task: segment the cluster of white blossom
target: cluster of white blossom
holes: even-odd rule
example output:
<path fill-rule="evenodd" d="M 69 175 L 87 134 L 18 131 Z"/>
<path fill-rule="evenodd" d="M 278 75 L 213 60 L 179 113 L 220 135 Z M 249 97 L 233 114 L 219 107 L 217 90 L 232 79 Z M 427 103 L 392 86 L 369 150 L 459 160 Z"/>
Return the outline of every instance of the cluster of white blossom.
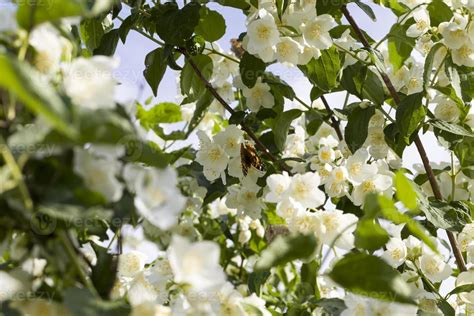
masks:
<path fill-rule="evenodd" d="M 243 40 L 243 46 L 250 53 L 259 57 L 265 62 L 277 61 L 290 66 L 307 64 L 313 58 L 319 58 L 321 51 L 330 48 L 334 42 L 328 32 L 336 25 L 334 18 L 327 14 L 317 15 L 316 10 L 315 1 L 291 2 L 288 8 L 280 19 L 278 13 L 276 3 L 269 1 L 261 1 L 259 9 L 248 15 L 247 22 L 247 33 Z"/>

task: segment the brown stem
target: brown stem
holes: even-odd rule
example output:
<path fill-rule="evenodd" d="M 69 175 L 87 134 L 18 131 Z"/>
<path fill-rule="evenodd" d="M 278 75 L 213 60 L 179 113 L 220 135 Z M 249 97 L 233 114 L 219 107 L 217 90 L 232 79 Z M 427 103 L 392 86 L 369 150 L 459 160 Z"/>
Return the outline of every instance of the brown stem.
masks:
<path fill-rule="evenodd" d="M 328 113 L 330 119 L 332 123 L 332 126 L 336 132 L 339 139 L 340 140 L 342 141 L 343 139 L 343 135 L 340 128 L 340 122 L 335 118 L 334 113 L 330 107 L 325 96 L 322 96 L 320 97 Z"/>
<path fill-rule="evenodd" d="M 194 62 L 185 49 L 179 48 L 177 50 L 184 55 L 185 58 L 189 63 L 198 77 L 203 82 L 207 89 L 222 105 L 232 116 L 235 112 L 232 108 L 219 94 L 216 90 L 210 83 L 203 75 L 199 68 Z M 288 166 L 278 159 L 275 155 L 271 153 L 268 149 L 260 140 L 250 128 L 243 121 L 240 124 L 241 127 L 255 143 L 258 149 L 262 151 L 267 157 L 275 163 L 279 165 L 281 168 L 289 173 L 292 173 Z"/>
<path fill-rule="evenodd" d="M 417 135 L 414 141 L 422 161 L 430 184 L 434 195 L 437 200 L 442 200 L 441 192 L 433 171 L 430 164 L 429 160 L 419 135 Z M 357 35 L 360 41 L 367 50 L 371 51 L 372 49 L 364 34 L 355 21 L 347 9 L 346 5 L 342 5 L 341 10 L 354 31 Z M 458 246 L 456 239 L 453 233 L 449 231 L 446 231 L 450 243 L 456 260 L 457 265 L 460 271 L 467 271 L 466 266 L 461 251 Z M 397 92 L 387 74 L 379 70 L 379 72 L 393 99 L 397 105 L 400 103 L 400 98 Z"/>

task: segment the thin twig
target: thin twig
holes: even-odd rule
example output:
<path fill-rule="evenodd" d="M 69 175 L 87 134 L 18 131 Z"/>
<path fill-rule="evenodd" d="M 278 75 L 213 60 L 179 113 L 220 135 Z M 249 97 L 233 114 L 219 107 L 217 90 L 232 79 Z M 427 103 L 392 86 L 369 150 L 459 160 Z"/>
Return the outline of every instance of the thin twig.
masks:
<path fill-rule="evenodd" d="M 322 96 L 320 97 L 328 113 L 330 119 L 332 123 L 332 126 L 336 132 L 339 139 L 341 141 L 344 139 L 343 136 L 342 132 L 340 128 L 340 123 L 335 117 L 334 113 L 330 107 L 325 96 Z"/>
<path fill-rule="evenodd" d="M 58 234 L 59 239 L 65 249 L 68 256 L 75 268 L 80 278 L 83 283 L 89 290 L 94 296 L 99 296 L 92 282 L 83 270 L 83 268 L 78 260 L 77 253 L 69 237 L 65 231 L 60 231 Z"/>
<path fill-rule="evenodd" d="M 439 200 L 443 199 L 439 186 L 434 173 L 431 167 L 430 162 L 419 135 L 417 135 L 414 141 L 422 161 L 435 198 Z M 363 46 L 371 52 L 372 49 L 364 34 L 355 21 L 347 9 L 347 8 L 344 4 L 341 8 L 342 12 L 358 37 Z M 453 233 L 449 231 L 446 231 L 450 243 L 456 260 L 457 265 L 460 271 L 467 271 L 466 266 L 460 249 Z M 397 92 L 387 74 L 379 70 L 381 76 L 393 99 L 397 105 L 400 103 L 400 98 Z"/>
<path fill-rule="evenodd" d="M 198 77 L 203 83 L 208 91 L 212 94 L 231 115 L 235 114 L 235 112 L 231 106 L 222 98 L 216 90 L 204 76 L 198 66 L 194 62 L 186 50 L 181 48 L 177 48 L 177 52 L 178 51 L 183 54 L 186 60 L 191 66 Z M 287 165 L 280 161 L 275 155 L 271 153 L 268 149 L 260 140 L 250 128 L 242 121 L 240 124 L 241 127 L 255 143 L 259 150 L 260 150 L 271 160 L 275 163 L 279 165 L 282 169 L 290 173 L 291 172 Z"/>

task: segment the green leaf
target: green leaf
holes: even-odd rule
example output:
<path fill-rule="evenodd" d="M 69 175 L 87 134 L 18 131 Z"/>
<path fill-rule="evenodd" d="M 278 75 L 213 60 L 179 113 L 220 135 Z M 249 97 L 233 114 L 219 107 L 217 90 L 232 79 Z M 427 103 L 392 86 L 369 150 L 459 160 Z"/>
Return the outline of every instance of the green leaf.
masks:
<path fill-rule="evenodd" d="M 182 121 L 181 108 L 177 104 L 169 102 L 164 102 L 156 105 L 147 111 L 139 103 L 138 106 L 136 115 L 140 122 L 141 126 L 147 130 L 154 129 L 158 124 L 163 123 L 174 123 Z"/>
<path fill-rule="evenodd" d="M 132 14 L 130 15 L 124 19 L 119 28 L 119 35 L 121 40 L 124 45 L 127 37 L 129 32 L 137 21 L 140 15 L 136 14 Z"/>
<path fill-rule="evenodd" d="M 202 36 L 206 41 L 212 42 L 216 41 L 222 37 L 225 33 L 226 29 L 226 24 L 224 19 L 221 14 L 215 11 L 211 10 L 206 7 L 202 7 L 199 12 L 200 16 L 199 24 L 195 27 L 195 33 Z"/>
<path fill-rule="evenodd" d="M 471 67 L 456 67 L 457 70 L 461 81 L 462 98 L 463 96 L 464 101 L 471 101 L 474 96 L 474 74 Z"/>
<path fill-rule="evenodd" d="M 255 84 L 258 78 L 265 72 L 266 64 L 259 58 L 246 52 L 245 52 L 240 62 L 239 67 L 241 77 L 242 81 L 248 88 L 252 88 Z"/>
<path fill-rule="evenodd" d="M 20 26 L 26 29 L 30 29 L 35 25 L 49 21 L 56 21 L 63 17 L 80 16 L 87 13 L 86 1 L 74 0 L 37 0 L 35 1 L 22 1 L 18 3 L 17 20 Z"/>
<path fill-rule="evenodd" d="M 440 48 L 444 47 L 444 43 L 436 43 L 431 47 L 430 51 L 427 56 L 425 62 L 423 77 L 424 87 L 424 89 L 426 92 L 430 85 L 430 77 L 432 72 L 434 60 L 434 58 L 437 52 Z"/>
<path fill-rule="evenodd" d="M 92 316 L 126 316 L 130 314 L 131 310 L 130 306 L 121 301 L 106 301 L 95 298 L 93 294 L 86 289 L 70 288 L 64 291 L 64 303 L 71 316 L 81 316 L 85 315 Z"/>
<path fill-rule="evenodd" d="M 134 130 L 129 120 L 110 110 L 99 110 L 97 111 L 85 111 L 79 114 L 80 126 L 80 137 L 79 139 L 82 144 L 92 143 L 99 144 L 118 144 L 131 138 L 134 134 Z"/>
<path fill-rule="evenodd" d="M 165 168 L 169 163 L 169 157 L 162 152 L 157 146 L 152 143 L 146 143 L 132 138 L 122 144 L 125 146 L 126 152 L 124 159 L 127 162 L 131 162 L 142 163 L 146 165 L 155 167 L 160 168 Z"/>
<path fill-rule="evenodd" d="M 277 117 L 275 121 L 275 128 L 273 129 L 274 139 L 276 145 L 279 151 L 281 151 L 284 149 L 289 130 L 292 121 L 299 117 L 302 113 L 302 111 L 296 109 L 292 109 L 285 112 L 280 113 Z"/>
<path fill-rule="evenodd" d="M 355 2 L 363 12 L 367 14 L 372 20 L 372 21 L 376 22 L 377 20 L 375 14 L 370 6 L 364 3 L 359 0 L 355 0 Z"/>
<path fill-rule="evenodd" d="M 453 14 L 450 7 L 445 3 L 441 0 L 432 0 L 428 5 L 426 8 L 428 10 L 430 18 L 430 23 L 432 27 L 438 26 L 441 23 L 450 21 L 453 16 Z"/>
<path fill-rule="evenodd" d="M 288 0 L 276 0 L 277 13 L 280 21 L 282 21 L 282 17 L 288 7 L 290 3 L 290 1 Z"/>
<path fill-rule="evenodd" d="M 396 115 L 396 120 L 400 135 L 407 145 L 411 143 L 411 136 L 419 129 L 420 125 L 424 120 L 426 113 L 425 109 L 422 103 L 423 93 L 416 93 L 418 94 L 413 94 L 406 97 L 401 101 L 397 108 Z"/>
<path fill-rule="evenodd" d="M 465 292 L 469 292 L 474 291 L 474 284 L 466 284 L 458 286 L 451 291 L 449 292 L 448 296 Z"/>
<path fill-rule="evenodd" d="M 449 203 L 436 200 L 428 200 L 420 199 L 419 204 L 420 208 L 424 213 L 429 222 L 438 228 L 439 228 L 454 232 L 460 232 L 466 224 L 471 223 L 471 211 L 469 206 L 462 202 L 453 202 Z"/>
<path fill-rule="evenodd" d="M 154 95 L 157 96 L 158 87 L 166 71 L 167 67 L 167 62 L 164 57 L 164 48 L 157 48 L 146 55 L 145 60 L 145 69 L 143 73 L 146 80 L 152 90 Z"/>
<path fill-rule="evenodd" d="M 414 189 L 412 184 L 406 177 L 402 171 L 398 171 L 395 176 L 395 183 L 396 193 L 398 200 L 402 202 L 407 208 L 413 210 L 417 208 L 417 195 Z"/>
<path fill-rule="evenodd" d="M 320 1 L 316 1 L 316 11 L 318 15 L 327 14 L 333 16 L 336 20 L 340 21 L 342 16 L 342 13 L 340 9 L 342 5 L 343 5 L 350 2 L 349 0 L 331 1 L 327 0 L 322 0 Z"/>
<path fill-rule="evenodd" d="M 367 99 L 378 105 L 382 105 L 385 99 L 385 93 L 383 84 L 375 72 L 374 72 L 365 65 L 359 62 L 355 64 L 347 67 L 344 70 L 341 81 L 341 85 L 350 93 L 362 100 Z"/>
<path fill-rule="evenodd" d="M 347 307 L 342 299 L 336 298 L 322 298 L 314 301 L 314 304 L 318 306 L 323 308 L 328 314 L 329 315 L 340 316 L 343 311 L 347 309 Z"/>
<path fill-rule="evenodd" d="M 319 289 L 317 287 L 317 279 L 318 271 L 320 267 L 320 264 L 315 260 L 314 260 L 308 263 L 304 263 L 301 268 L 301 280 L 302 284 L 305 284 L 305 286 L 309 287 L 311 291 L 312 292 L 307 294 L 313 295 L 317 293 Z"/>
<path fill-rule="evenodd" d="M 349 148 L 353 153 L 363 146 L 368 134 L 368 125 L 371 118 L 375 113 L 375 107 L 370 105 L 364 109 L 359 106 L 355 107 L 352 111 L 348 116 L 348 121 L 347 125 L 345 129 L 345 139 L 347 144 Z"/>
<path fill-rule="evenodd" d="M 406 36 L 406 32 L 409 27 L 412 23 L 406 22 L 403 24 L 394 24 L 391 29 L 388 35 L 388 45 L 389 61 L 393 66 L 395 72 L 401 67 L 411 54 L 412 51 L 415 45 L 415 38 L 413 38 Z M 413 21 L 411 18 L 409 21 Z"/>
<path fill-rule="evenodd" d="M 438 252 L 435 244 L 420 224 L 405 213 L 401 213 L 396 207 L 394 202 L 390 199 L 382 195 L 371 194 L 366 197 L 364 208 L 365 218 L 369 218 L 382 217 L 392 222 L 397 225 L 405 224 L 410 234 L 421 240 L 434 251 Z"/>
<path fill-rule="evenodd" d="M 317 242 L 314 235 L 300 235 L 279 236 L 262 252 L 260 258 L 255 265 L 255 271 L 264 271 L 276 266 L 283 265 L 297 259 L 306 259 L 311 257 L 316 250 Z"/>
<path fill-rule="evenodd" d="M 298 68 L 303 72 L 310 82 L 325 92 L 329 92 L 330 91 L 338 86 L 338 79 L 339 73 L 341 69 L 341 63 L 338 51 L 334 46 L 329 49 L 321 51 L 321 57 L 317 60 L 313 58 L 308 64 L 304 65 L 299 65 Z"/>
<path fill-rule="evenodd" d="M 345 289 L 356 294 L 391 301 L 414 304 L 413 300 L 410 296 L 410 288 L 400 275 L 400 273 L 390 266 L 381 258 L 363 253 L 349 253 L 337 262 L 329 274 L 330 278 Z"/>
<path fill-rule="evenodd" d="M 262 82 L 266 83 L 270 85 L 271 91 L 276 99 L 279 96 L 292 100 L 296 97 L 296 95 L 292 87 L 286 82 L 279 77 L 274 75 L 270 73 L 263 73 L 263 78 Z"/>
<path fill-rule="evenodd" d="M 197 2 L 190 2 L 181 9 L 178 9 L 177 3 L 167 2 L 167 3 L 160 5 L 158 13 L 156 17 L 156 32 L 160 37 L 167 44 L 179 46 L 183 46 L 184 42 L 189 39 L 193 35 L 195 27 L 199 24 L 200 20 L 200 14 L 199 14 L 201 7 Z"/>
<path fill-rule="evenodd" d="M 195 101 L 205 92 L 206 88 L 204 84 L 200 78 L 196 75 L 195 71 L 189 62 L 187 60 L 181 73 L 180 85 L 182 93 L 189 97 L 189 101 Z M 212 60 L 209 56 L 205 55 L 199 55 L 190 57 L 194 62 L 206 80 L 209 80 L 212 74 L 213 70 L 213 65 Z"/>
<path fill-rule="evenodd" d="M 429 121 L 429 122 L 432 126 L 438 129 L 457 135 L 461 136 L 474 137 L 474 133 L 471 131 L 457 124 L 451 123 L 442 120 L 434 119 L 433 119 Z"/>
<path fill-rule="evenodd" d="M 120 35 L 119 36 L 119 31 L 117 28 L 106 33 L 102 38 L 100 42 L 100 44 L 93 52 L 94 55 L 99 55 L 110 56 L 114 55 L 117 47 Z"/>
<path fill-rule="evenodd" d="M 112 289 L 115 284 L 116 280 L 117 269 L 118 263 L 118 257 L 109 253 L 108 253 L 107 249 L 97 245 L 91 241 L 91 246 L 93 247 L 97 257 L 97 262 L 92 268 L 91 279 L 95 287 L 102 298 L 107 300 Z"/>
<path fill-rule="evenodd" d="M 80 29 L 83 41 L 88 49 L 92 51 L 98 47 L 99 47 L 102 38 L 105 33 L 105 29 L 101 18 L 92 18 L 83 20 L 80 24 Z"/>
<path fill-rule="evenodd" d="M 19 63 L 16 59 L 4 54 L 0 54 L 0 86 L 14 94 L 28 109 L 36 114 L 44 116 L 58 131 L 71 138 L 77 138 L 78 132 L 69 121 L 69 112 L 61 97 L 56 92 L 53 87 L 48 84 L 36 71 L 26 64 Z"/>
<path fill-rule="evenodd" d="M 454 152 L 460 163 L 462 167 L 466 167 L 473 166 L 474 164 L 474 137 L 466 137 L 462 142 L 458 143 L 454 146 Z"/>
<path fill-rule="evenodd" d="M 269 271 L 263 271 L 261 272 L 253 272 L 249 274 L 248 281 L 248 286 L 250 293 L 255 293 L 260 296 L 261 288 L 271 274 Z"/>
<path fill-rule="evenodd" d="M 374 251 L 381 248 L 388 242 L 390 237 L 386 231 L 377 223 L 372 219 L 368 218 L 366 219 L 362 219 L 357 223 L 357 227 L 355 233 L 355 247 L 365 249 L 370 251 Z"/>

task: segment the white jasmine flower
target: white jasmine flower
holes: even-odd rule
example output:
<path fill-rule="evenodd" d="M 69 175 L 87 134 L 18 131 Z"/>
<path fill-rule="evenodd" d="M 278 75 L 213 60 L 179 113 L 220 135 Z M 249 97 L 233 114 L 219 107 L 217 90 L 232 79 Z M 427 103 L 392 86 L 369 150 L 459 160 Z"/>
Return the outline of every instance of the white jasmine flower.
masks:
<path fill-rule="evenodd" d="M 299 40 L 301 47 L 302 45 L 302 53 L 299 54 L 298 63 L 300 65 L 305 65 L 310 62 L 313 58 L 318 60 L 321 55 L 321 51 L 317 48 L 313 46 L 305 44 L 304 38 Z"/>
<path fill-rule="evenodd" d="M 130 252 L 120 255 L 118 265 L 117 274 L 122 277 L 127 277 L 132 278 L 143 270 L 145 265 L 145 261 L 147 256 L 145 254 L 138 251 L 130 251 Z"/>
<path fill-rule="evenodd" d="M 249 230 L 241 230 L 239 233 L 238 238 L 238 242 L 241 244 L 246 244 L 251 238 L 251 231 Z"/>
<path fill-rule="evenodd" d="M 220 249 L 217 243 L 209 241 L 204 241 L 191 243 L 186 239 L 180 236 L 174 235 L 171 243 L 168 249 L 168 257 L 170 265 L 174 275 L 174 280 L 176 283 L 187 284 L 197 291 L 202 291 L 211 290 L 222 286 L 225 282 L 225 275 L 219 263 L 220 255 Z"/>
<path fill-rule="evenodd" d="M 418 239 L 410 235 L 409 237 L 403 240 L 406 246 L 407 252 L 407 259 L 413 261 L 419 257 L 422 253 L 422 246 L 423 246 L 422 242 Z"/>
<path fill-rule="evenodd" d="M 260 187 L 247 176 L 243 179 L 240 187 L 234 186 L 229 188 L 229 194 L 227 197 L 226 203 L 228 207 L 237 209 L 239 212 L 239 214 L 244 214 L 254 219 L 260 219 L 261 211 L 265 205 L 262 200 L 258 195 L 259 190 L 260 192 Z"/>
<path fill-rule="evenodd" d="M 176 171 L 170 167 L 163 169 L 145 168 L 130 164 L 125 167 L 124 176 L 131 190 L 136 193 L 135 202 L 138 211 L 148 222 L 161 229 L 165 230 L 169 229 L 177 224 L 179 215 L 180 215 L 186 203 L 186 199 L 177 187 L 178 181 Z"/>
<path fill-rule="evenodd" d="M 267 83 L 262 83 L 262 79 L 258 77 L 256 84 L 251 88 L 243 87 L 243 94 L 246 99 L 246 104 L 249 109 L 253 112 L 257 112 L 262 105 L 265 108 L 272 108 L 275 102 L 273 96 L 270 91 L 270 87 Z"/>
<path fill-rule="evenodd" d="M 305 209 L 302 205 L 291 198 L 287 198 L 278 203 L 276 208 L 277 212 L 278 215 L 287 220 L 291 218 L 293 215 L 297 213 L 305 210 Z"/>
<path fill-rule="evenodd" d="M 367 315 L 369 312 L 369 308 L 368 304 L 369 302 L 367 298 L 350 293 L 347 293 L 344 298 L 344 302 L 346 306 L 346 308 L 341 314 L 341 316 L 351 316 L 355 315 L 360 316 Z"/>
<path fill-rule="evenodd" d="M 434 102 L 436 105 L 434 112 L 435 118 L 452 123 L 454 123 L 458 121 L 461 113 L 457 104 L 452 100 L 443 96 L 439 96 L 435 98 Z"/>
<path fill-rule="evenodd" d="M 292 178 L 289 190 L 289 196 L 306 208 L 316 208 L 322 205 L 325 201 L 325 195 L 318 187 L 320 184 L 320 178 L 318 174 L 310 172 L 303 174 L 297 174 L 294 176 Z"/>
<path fill-rule="evenodd" d="M 462 45 L 466 43 L 469 39 L 466 31 L 465 31 L 468 21 L 465 17 L 459 14 L 455 13 L 454 16 L 450 22 L 444 22 L 440 23 L 438 27 L 439 31 L 443 37 L 445 43 L 449 48 L 454 49 L 460 49 Z"/>
<path fill-rule="evenodd" d="M 223 148 L 229 157 L 240 157 L 240 146 L 243 141 L 243 133 L 241 129 L 235 125 L 230 125 L 224 130 L 215 135 L 214 141 Z"/>
<path fill-rule="evenodd" d="M 30 45 L 35 49 L 34 65 L 39 71 L 45 74 L 50 74 L 59 70 L 64 42 L 58 31 L 49 23 L 44 23 L 37 27 L 35 27 L 31 33 L 29 40 Z"/>
<path fill-rule="evenodd" d="M 415 305 L 403 304 L 372 299 L 369 304 L 370 308 L 369 315 L 381 315 L 402 316 L 413 316 L 417 315 L 418 307 Z"/>
<path fill-rule="evenodd" d="M 354 237 L 353 232 L 355 231 L 356 227 L 355 223 L 357 223 L 358 219 L 354 214 L 345 214 L 339 210 L 327 210 L 325 211 L 317 212 L 319 222 L 319 226 L 317 230 L 316 236 L 323 244 L 330 245 L 334 242 L 335 238 L 338 238 L 335 244 L 335 246 L 342 249 L 349 250 L 354 247 Z"/>
<path fill-rule="evenodd" d="M 305 137 L 306 133 L 304 128 L 299 125 L 295 127 L 295 133 L 288 135 L 285 146 L 285 149 L 283 153 L 283 157 L 302 157 L 305 153 Z"/>
<path fill-rule="evenodd" d="M 456 287 L 463 285 L 469 284 L 473 284 L 474 282 L 474 270 L 470 269 L 472 270 L 465 271 L 459 274 L 456 280 Z M 463 292 L 458 294 L 458 295 L 462 302 L 466 304 L 473 305 L 474 303 L 474 291 L 469 291 L 471 292 Z"/>
<path fill-rule="evenodd" d="M 469 40 L 465 40 L 458 49 L 453 49 L 452 52 L 452 58 L 454 63 L 460 66 L 474 67 L 474 47 L 473 43 Z"/>
<path fill-rule="evenodd" d="M 12 298 L 18 293 L 24 290 L 26 290 L 26 285 L 19 279 L 15 277 L 4 271 L 0 271 L 0 284 L 2 285 L 0 289 L 0 302 L 3 302 L 8 300 Z"/>
<path fill-rule="evenodd" d="M 157 304 L 153 302 L 148 301 L 138 305 L 134 305 L 131 314 L 131 316 L 172 316 L 172 311 L 170 307 Z"/>
<path fill-rule="evenodd" d="M 47 262 L 45 259 L 39 258 L 29 258 L 23 262 L 21 266 L 24 271 L 30 274 L 34 277 L 40 277 L 43 273 L 45 266 L 46 268 Z"/>
<path fill-rule="evenodd" d="M 329 32 L 335 25 L 335 21 L 332 16 L 328 14 L 324 14 L 318 16 L 314 19 L 305 24 L 302 30 L 304 39 L 308 45 L 314 46 L 315 48 L 323 50 L 331 47 L 333 42 L 330 36 Z"/>
<path fill-rule="evenodd" d="M 313 146 L 317 148 L 319 146 L 328 146 L 333 148 L 338 146 L 339 145 L 339 141 L 337 135 L 337 134 L 333 127 L 328 124 L 324 122 L 320 127 L 316 133 L 311 137 L 310 136 L 310 141 L 313 145 Z"/>
<path fill-rule="evenodd" d="M 408 81 L 409 74 L 410 72 L 407 66 L 405 65 L 404 65 L 398 69 L 395 73 L 391 73 L 391 79 L 394 86 L 397 91 L 398 91 L 404 87 L 406 82 Z"/>
<path fill-rule="evenodd" d="M 352 194 L 353 201 L 354 205 L 358 206 L 363 204 L 366 196 L 370 193 L 381 193 L 391 188 L 392 182 L 392 178 L 389 176 L 381 174 L 377 174 L 364 180 L 361 184 L 356 186 Z"/>
<path fill-rule="evenodd" d="M 286 199 L 287 195 L 291 182 L 291 178 L 286 171 L 281 174 L 273 174 L 269 176 L 266 180 L 268 186 L 270 190 L 267 194 L 265 198 L 268 202 L 277 203 L 282 201 Z"/>
<path fill-rule="evenodd" d="M 412 15 L 415 21 L 415 23 L 408 28 L 406 34 L 408 36 L 417 38 L 429 31 L 430 27 L 430 19 L 428 11 L 425 8 L 421 7 L 412 12 Z"/>
<path fill-rule="evenodd" d="M 366 148 L 361 148 L 355 152 L 352 156 L 347 159 L 345 166 L 348 172 L 348 179 L 352 184 L 357 185 L 361 183 L 367 179 L 373 176 L 377 173 L 377 166 L 366 164 L 369 158 L 369 154 Z"/>
<path fill-rule="evenodd" d="M 385 159 L 390 149 L 385 140 L 385 135 L 382 127 L 374 126 L 376 127 L 369 127 L 368 131 L 368 135 L 366 141 L 366 146 L 368 146 L 370 155 L 375 159 Z"/>
<path fill-rule="evenodd" d="M 416 64 L 414 65 L 413 65 L 409 72 L 407 76 L 407 80 L 405 84 L 406 90 L 407 88 L 407 93 L 408 95 L 418 93 L 423 91 L 423 76 L 424 68 L 420 65 Z"/>
<path fill-rule="evenodd" d="M 212 202 L 209 206 L 209 210 L 212 218 L 217 218 L 221 216 L 229 214 L 230 215 L 236 215 L 237 211 L 238 210 L 227 207 L 226 202 L 226 197 L 222 197 L 224 198 L 219 198 Z"/>
<path fill-rule="evenodd" d="M 248 25 L 247 32 L 248 41 L 246 46 L 249 53 L 254 54 L 259 54 L 266 49 L 270 49 L 278 43 L 280 39 L 279 32 L 274 20 L 273 16 L 262 8 L 259 12 L 260 18 L 252 22 Z"/>
<path fill-rule="evenodd" d="M 346 29 L 339 39 L 335 40 L 335 43 L 339 46 L 348 51 L 353 51 L 353 49 L 357 47 L 357 42 L 350 34 L 350 29 Z M 358 60 L 351 55 L 346 53 L 345 55 L 344 66 L 345 67 L 355 64 Z"/>
<path fill-rule="evenodd" d="M 197 135 L 198 135 L 200 142 L 200 148 L 196 156 L 196 161 L 201 164 L 204 168 L 204 175 L 210 182 L 218 178 L 225 175 L 224 172 L 226 168 L 229 161 L 229 157 L 222 146 L 215 142 L 211 141 L 207 135 L 202 131 L 198 131 Z"/>
<path fill-rule="evenodd" d="M 92 154 L 90 151 L 76 148 L 74 156 L 74 171 L 83 178 L 85 185 L 91 190 L 100 193 L 109 202 L 117 202 L 122 196 L 123 185 L 120 183 L 116 177 L 119 173 L 121 166 L 119 162 L 114 159 L 100 157 Z"/>
<path fill-rule="evenodd" d="M 340 197 L 345 196 L 348 192 L 349 188 L 346 182 L 336 182 L 331 179 L 328 180 L 325 185 L 325 190 L 326 194 L 330 197 Z"/>
<path fill-rule="evenodd" d="M 470 223 L 465 225 L 462 231 L 458 235 L 458 242 L 461 248 L 461 251 L 464 252 L 468 249 L 469 244 L 471 244 L 474 240 L 474 224 Z"/>
<path fill-rule="evenodd" d="M 402 264 L 406 260 L 407 254 L 407 248 L 403 241 L 399 238 L 391 238 L 386 245 L 386 249 L 382 255 L 382 258 L 386 260 L 390 265 L 396 268 Z"/>
<path fill-rule="evenodd" d="M 440 282 L 446 279 L 451 275 L 452 271 L 451 267 L 444 260 L 444 258 L 428 249 L 424 249 L 421 257 L 420 258 L 420 268 L 425 275 L 430 281 L 435 282 Z"/>
<path fill-rule="evenodd" d="M 282 37 L 279 43 L 276 44 L 276 56 L 277 60 L 281 63 L 285 63 L 290 65 L 294 65 L 298 64 L 299 56 L 302 52 L 303 48 L 298 42 L 293 39 L 289 37 Z"/>
<path fill-rule="evenodd" d="M 316 213 L 311 213 L 302 208 L 295 211 L 291 217 L 287 219 L 288 228 L 291 232 L 305 234 L 314 234 L 319 225 L 319 219 Z"/>
<path fill-rule="evenodd" d="M 80 57 L 76 59 L 69 65 L 64 68 L 64 88 L 67 94 L 75 104 L 93 110 L 101 108 L 115 108 L 114 93 L 116 81 L 113 77 L 113 71 L 118 65 L 117 60 L 109 57 L 101 56 L 95 56 L 89 59 Z"/>
<path fill-rule="evenodd" d="M 318 154 L 319 161 L 323 163 L 331 163 L 335 160 L 336 156 L 335 152 L 331 147 L 327 146 L 324 146 L 319 149 Z"/>

